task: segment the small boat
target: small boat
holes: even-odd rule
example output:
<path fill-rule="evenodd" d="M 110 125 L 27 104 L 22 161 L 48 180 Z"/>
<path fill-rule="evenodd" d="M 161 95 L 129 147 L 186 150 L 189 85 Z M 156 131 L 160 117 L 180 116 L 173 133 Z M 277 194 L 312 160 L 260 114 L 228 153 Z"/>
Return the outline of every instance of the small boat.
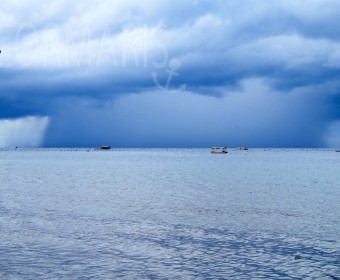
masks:
<path fill-rule="evenodd" d="M 239 150 L 246 151 L 248 150 L 248 147 L 238 147 L 237 149 Z"/>
<path fill-rule="evenodd" d="M 336 152 L 340 152 L 340 150 L 336 150 Z"/>
<path fill-rule="evenodd" d="M 228 152 L 226 147 L 212 147 L 211 149 L 211 153 L 216 154 L 227 154 Z"/>
<path fill-rule="evenodd" d="M 111 148 L 111 146 L 102 146 L 98 149 L 103 150 L 110 150 Z"/>

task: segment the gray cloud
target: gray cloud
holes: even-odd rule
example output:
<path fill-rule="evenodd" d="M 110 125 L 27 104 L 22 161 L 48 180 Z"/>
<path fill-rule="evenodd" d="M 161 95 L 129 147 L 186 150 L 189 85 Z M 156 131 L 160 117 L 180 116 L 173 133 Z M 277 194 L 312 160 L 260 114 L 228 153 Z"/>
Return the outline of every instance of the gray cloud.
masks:
<path fill-rule="evenodd" d="M 19 6 L 8 1 L 3 4 L 0 34 L 4 39 L 0 59 L 0 118 L 13 118 L 29 116 L 49 116 L 51 121 L 45 141 L 46 146 L 86 146 L 97 145 L 104 141 L 120 146 L 210 146 L 218 142 L 222 145 L 242 143 L 255 146 L 321 146 L 329 143 L 329 127 L 339 119 L 339 104 L 340 30 L 336 27 L 340 6 L 339 1 L 263 1 L 259 0 L 227 1 L 145 1 L 115 2 L 101 1 L 94 4 L 88 1 L 77 2 L 55 1 L 43 4 L 37 0 Z M 165 87 L 171 70 L 169 62 L 174 59 L 180 63 L 173 76 L 167 92 L 159 90 L 151 74 L 156 73 L 157 82 Z M 186 91 L 176 92 L 185 83 Z"/>

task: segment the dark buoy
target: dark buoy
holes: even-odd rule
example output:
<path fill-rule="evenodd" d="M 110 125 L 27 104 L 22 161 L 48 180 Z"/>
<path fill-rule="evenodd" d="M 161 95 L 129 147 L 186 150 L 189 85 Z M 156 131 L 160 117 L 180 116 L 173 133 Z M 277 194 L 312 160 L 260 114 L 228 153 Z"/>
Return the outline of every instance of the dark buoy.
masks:
<path fill-rule="evenodd" d="M 299 260 L 303 258 L 299 255 L 296 255 L 294 258 L 294 260 Z"/>

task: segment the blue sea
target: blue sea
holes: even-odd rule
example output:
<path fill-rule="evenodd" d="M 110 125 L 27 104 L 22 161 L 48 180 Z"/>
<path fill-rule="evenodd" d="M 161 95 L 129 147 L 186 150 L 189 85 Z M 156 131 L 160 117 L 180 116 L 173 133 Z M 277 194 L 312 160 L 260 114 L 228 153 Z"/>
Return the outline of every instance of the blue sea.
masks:
<path fill-rule="evenodd" d="M 2 149 L 0 153 L 0 279 L 241 279 L 340 279 L 340 154 L 333 150 L 311 149 L 251 149 L 247 152 L 231 149 L 227 155 L 210 154 L 210 149 L 115 149 L 108 151 L 98 151 L 91 149 L 24 149 L 10 150 Z"/>

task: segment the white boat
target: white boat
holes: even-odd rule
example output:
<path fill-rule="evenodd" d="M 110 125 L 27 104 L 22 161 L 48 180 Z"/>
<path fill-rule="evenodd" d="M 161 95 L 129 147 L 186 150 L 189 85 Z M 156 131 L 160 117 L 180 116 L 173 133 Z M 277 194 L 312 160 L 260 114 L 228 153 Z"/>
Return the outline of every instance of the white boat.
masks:
<path fill-rule="evenodd" d="M 211 153 L 216 154 L 227 154 L 228 152 L 226 147 L 212 147 L 211 149 Z"/>

